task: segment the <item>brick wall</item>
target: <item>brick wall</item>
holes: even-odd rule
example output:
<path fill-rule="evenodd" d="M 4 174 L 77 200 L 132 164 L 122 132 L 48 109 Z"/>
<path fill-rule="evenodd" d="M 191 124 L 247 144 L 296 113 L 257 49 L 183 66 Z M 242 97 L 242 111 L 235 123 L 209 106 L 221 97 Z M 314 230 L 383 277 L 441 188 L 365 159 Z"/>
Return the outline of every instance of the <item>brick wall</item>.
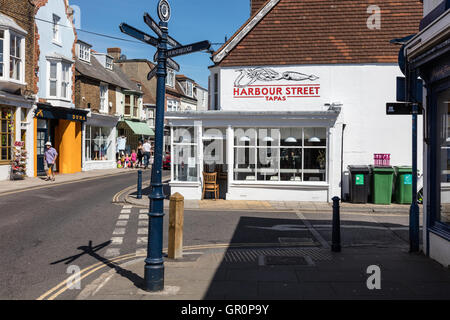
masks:
<path fill-rule="evenodd" d="M 35 28 L 34 20 L 35 6 L 31 0 L 0 0 L 0 12 L 14 19 L 17 24 L 28 32 L 27 36 L 25 40 L 25 80 L 27 84 L 26 88 L 22 90 L 22 94 L 28 95 L 37 93 L 37 78 L 35 75 L 35 68 L 37 65 L 36 60 L 38 56 L 36 52 L 35 39 Z"/>
<path fill-rule="evenodd" d="M 84 77 L 78 72 L 76 73 L 75 88 L 75 107 L 78 108 L 87 109 L 89 104 L 92 112 L 99 113 L 100 105 L 100 82 L 96 80 L 90 78 Z M 116 112 L 117 107 L 116 104 L 116 87 L 112 85 L 109 85 L 108 90 L 108 104 L 109 114 L 113 116 Z M 110 101 L 113 107 L 109 108 L 109 105 Z"/>

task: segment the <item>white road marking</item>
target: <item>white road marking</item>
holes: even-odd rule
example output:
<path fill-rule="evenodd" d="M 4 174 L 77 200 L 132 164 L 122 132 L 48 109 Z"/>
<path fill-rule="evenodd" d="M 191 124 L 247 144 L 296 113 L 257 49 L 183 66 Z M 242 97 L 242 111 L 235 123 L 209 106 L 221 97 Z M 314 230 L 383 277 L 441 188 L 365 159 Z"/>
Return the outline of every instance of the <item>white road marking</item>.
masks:
<path fill-rule="evenodd" d="M 131 209 L 132 207 L 132 205 L 125 205 L 124 204 L 123 209 Z"/>
<path fill-rule="evenodd" d="M 130 214 L 131 213 L 131 209 L 122 209 L 120 213 L 123 214 Z"/>
<path fill-rule="evenodd" d="M 139 213 L 148 213 L 149 211 L 149 209 L 141 209 L 140 208 Z"/>
<path fill-rule="evenodd" d="M 147 244 L 148 240 L 148 238 L 146 237 L 138 237 L 137 240 L 137 245 Z"/>
<path fill-rule="evenodd" d="M 125 228 L 116 228 L 113 232 L 114 235 L 124 235 L 125 233 Z"/>
<path fill-rule="evenodd" d="M 148 227 L 148 220 L 142 220 L 138 221 L 138 226 L 141 227 Z"/>
<path fill-rule="evenodd" d="M 299 218 L 304 224 L 315 238 L 321 243 L 324 248 L 328 249 L 331 247 L 330 246 L 326 240 L 322 237 L 318 231 L 314 229 L 314 228 L 311 224 L 304 216 L 302 213 L 297 211 L 296 214 Z"/>
<path fill-rule="evenodd" d="M 125 227 L 127 225 L 128 221 L 126 220 L 118 220 L 116 224 L 116 226 L 121 227 Z"/>
<path fill-rule="evenodd" d="M 129 218 L 129 214 L 121 214 L 120 216 L 119 214 L 118 220 L 128 220 Z"/>
<path fill-rule="evenodd" d="M 112 257 L 119 256 L 120 254 L 120 249 L 118 248 L 111 248 L 107 249 L 107 250 L 105 254 L 105 257 Z"/>
<path fill-rule="evenodd" d="M 139 214 L 139 219 L 148 219 L 148 215 L 146 214 Z"/>
<path fill-rule="evenodd" d="M 121 245 L 123 242 L 123 237 L 112 237 L 111 239 L 111 243 L 114 244 L 116 244 Z"/>
<path fill-rule="evenodd" d="M 148 228 L 138 228 L 138 235 L 147 235 L 148 233 Z"/>

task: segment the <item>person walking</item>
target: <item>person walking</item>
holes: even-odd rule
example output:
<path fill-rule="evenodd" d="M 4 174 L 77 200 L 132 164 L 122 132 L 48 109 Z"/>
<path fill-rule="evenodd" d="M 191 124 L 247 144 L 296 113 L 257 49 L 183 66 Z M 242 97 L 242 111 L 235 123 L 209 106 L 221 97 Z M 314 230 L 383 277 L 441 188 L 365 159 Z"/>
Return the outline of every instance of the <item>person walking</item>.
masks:
<path fill-rule="evenodd" d="M 147 169 L 148 167 L 151 154 L 151 146 L 148 140 L 146 138 L 145 141 L 143 145 L 144 157 L 144 169 Z"/>
<path fill-rule="evenodd" d="M 138 162 L 137 160 L 137 165 L 140 169 L 142 167 L 143 161 L 142 162 L 144 155 L 142 143 L 143 142 L 139 141 L 137 149 L 137 156 Z"/>
<path fill-rule="evenodd" d="M 46 142 L 46 150 L 44 154 L 44 160 L 46 161 L 48 169 L 46 181 L 50 180 L 55 181 L 54 169 L 54 165 L 57 157 L 58 157 L 58 154 L 55 148 L 53 148 L 51 142 Z"/>

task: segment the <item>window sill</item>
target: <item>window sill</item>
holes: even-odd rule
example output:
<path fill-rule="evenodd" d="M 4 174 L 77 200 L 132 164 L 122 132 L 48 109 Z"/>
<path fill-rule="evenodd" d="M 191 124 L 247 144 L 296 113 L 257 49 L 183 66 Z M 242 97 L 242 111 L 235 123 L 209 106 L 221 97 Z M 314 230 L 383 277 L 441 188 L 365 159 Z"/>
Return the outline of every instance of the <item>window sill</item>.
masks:
<path fill-rule="evenodd" d="M 52 43 L 60 47 L 62 47 L 62 43 L 61 42 L 56 40 L 52 40 Z"/>

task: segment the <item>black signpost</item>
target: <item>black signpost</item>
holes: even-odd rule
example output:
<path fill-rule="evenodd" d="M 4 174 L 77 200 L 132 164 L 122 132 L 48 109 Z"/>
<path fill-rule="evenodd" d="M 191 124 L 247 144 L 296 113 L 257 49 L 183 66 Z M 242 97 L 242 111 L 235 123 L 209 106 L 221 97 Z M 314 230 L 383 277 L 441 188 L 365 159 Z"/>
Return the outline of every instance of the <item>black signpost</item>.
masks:
<path fill-rule="evenodd" d="M 162 160 L 164 128 L 165 84 L 167 66 L 179 72 L 179 65 L 169 57 L 168 51 L 177 52 L 171 55 L 176 56 L 202 50 L 209 50 L 211 43 L 207 41 L 196 43 L 186 46 L 182 46 L 179 42 L 168 36 L 168 22 L 170 19 L 171 11 L 170 6 L 167 0 L 160 0 L 158 4 L 158 15 L 160 19 L 159 25 L 152 19 L 148 13 L 144 13 L 144 22 L 158 35 L 157 39 L 139 30 L 124 23 L 120 24 L 120 30 L 124 33 L 157 48 L 156 58 L 158 62 L 157 67 L 150 71 L 147 78 L 150 79 L 155 75 L 157 76 L 157 87 L 155 133 L 154 164 L 152 165 L 150 204 L 148 233 L 147 256 L 145 260 L 144 278 L 145 282 L 145 287 L 147 291 L 160 291 L 164 289 L 164 261 L 162 256 L 164 203 L 164 197 L 162 179 Z M 174 48 L 170 50 L 166 49 L 168 44 Z"/>
<path fill-rule="evenodd" d="M 403 38 L 395 39 L 391 40 L 391 43 L 400 44 L 402 45 L 399 51 L 398 62 L 400 68 L 405 77 L 404 82 L 397 80 L 397 84 L 403 86 L 396 91 L 404 90 L 404 95 L 396 95 L 406 102 L 386 103 L 386 114 L 391 115 L 412 115 L 412 174 L 413 178 L 412 183 L 412 200 L 410 208 L 409 225 L 410 252 L 419 252 L 419 208 L 417 202 L 417 118 L 418 114 L 422 114 L 422 87 L 416 71 L 411 70 L 405 54 L 405 47 L 407 42 L 415 36 L 414 34 Z"/>

